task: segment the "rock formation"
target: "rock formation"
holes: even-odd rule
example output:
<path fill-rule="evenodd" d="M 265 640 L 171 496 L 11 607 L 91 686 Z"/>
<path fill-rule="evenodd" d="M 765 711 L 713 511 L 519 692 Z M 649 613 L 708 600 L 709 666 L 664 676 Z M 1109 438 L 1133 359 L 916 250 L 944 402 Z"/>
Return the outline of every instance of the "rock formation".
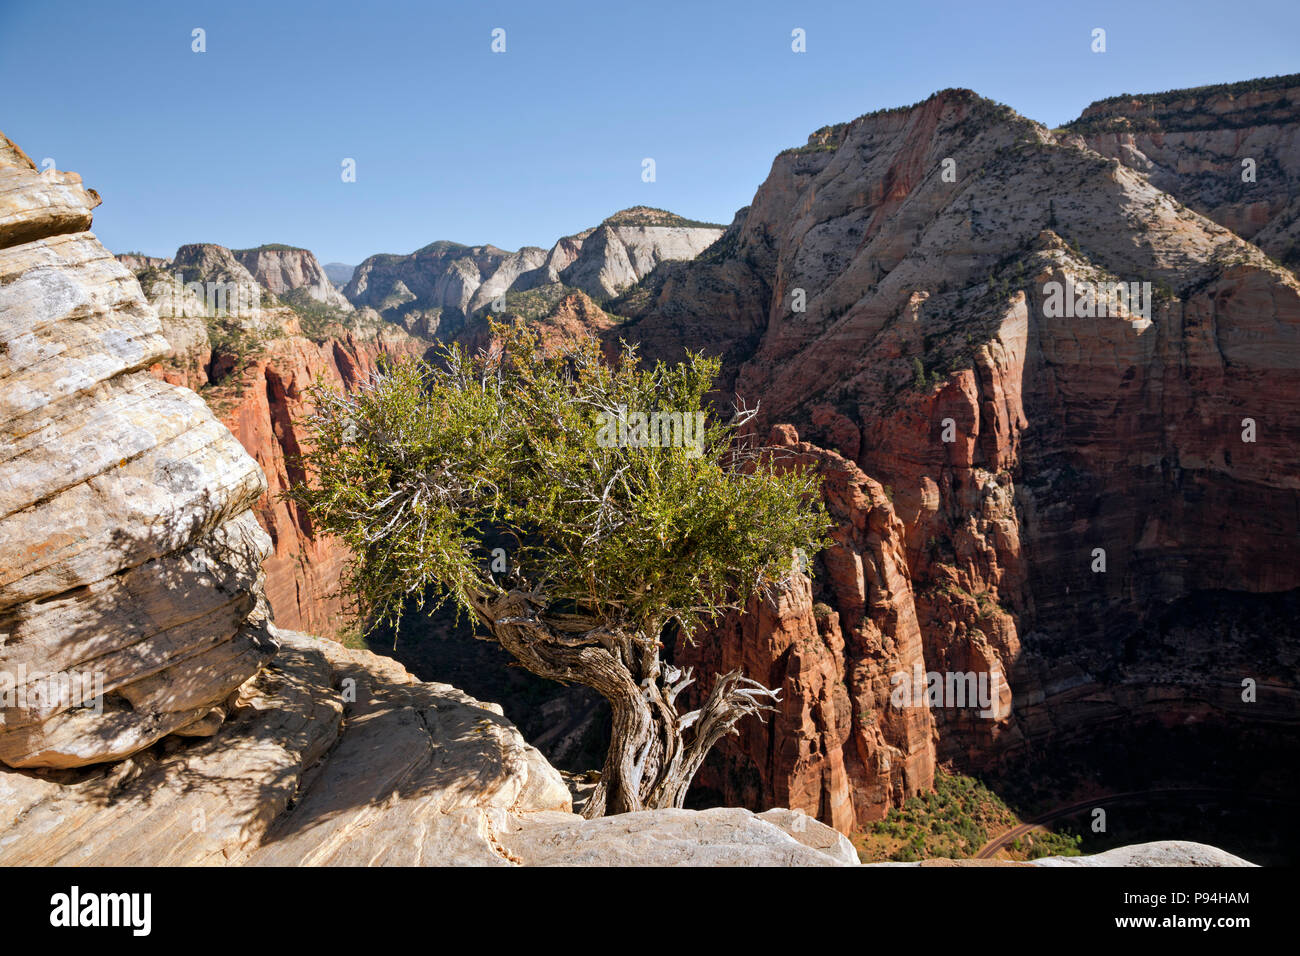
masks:
<path fill-rule="evenodd" d="M 693 258 L 723 234 L 720 227 L 689 221 L 663 211 L 636 206 L 611 216 L 597 227 L 559 240 L 550 250 L 530 246 L 513 253 L 488 245 L 471 247 L 445 241 L 435 242 L 409 255 L 379 255 L 368 258 L 355 271 L 343 292 L 355 304 L 369 306 L 412 331 L 449 340 L 460 332 L 470 315 L 488 308 L 503 295 L 511 305 L 511 295 L 555 287 L 561 295 L 577 289 L 600 301 L 624 290 L 664 261 Z"/>
<path fill-rule="evenodd" d="M 1078 136 L 1092 149 L 1149 175 L 1151 182 L 1198 212 L 1251 242 L 1292 269 L 1300 268 L 1300 74 L 1151 95 L 1113 97 L 1092 104 L 1064 130 Z"/>
<path fill-rule="evenodd" d="M 149 373 L 175 351 L 135 278 L 87 232 L 98 197 L 70 173 L 39 174 L 22 151 L 0 135 L 0 363 L 6 442 L 0 449 L 0 719 L 0 865 L 302 865 L 447 864 L 506 865 L 856 865 L 856 855 L 845 837 L 796 809 L 655 810 L 589 822 L 576 815 L 566 782 L 493 706 L 443 684 L 419 682 L 393 660 L 273 626 L 266 620 L 260 564 L 271 548 L 250 510 L 267 485 L 260 469 L 194 393 Z M 928 710 L 889 716 L 876 729 L 843 715 L 836 647 L 849 644 L 853 707 L 880 707 L 880 658 L 915 659 L 920 638 L 903 569 L 906 528 L 882 487 L 841 456 L 806 445 L 787 427 L 776 430 L 787 461 L 821 469 L 839 526 L 825 563 L 842 592 L 840 618 L 796 634 L 810 592 L 798 581 L 789 600 L 792 641 L 809 643 L 807 676 L 797 660 L 785 669 L 796 703 L 784 720 L 805 725 L 798 754 L 826 780 L 813 794 L 834 812 L 837 775 L 866 775 L 868 814 L 927 773 Z M 363 373 L 364 359 L 335 339 L 329 357 L 304 348 L 288 324 L 281 329 L 299 356 L 242 365 L 269 403 L 247 407 L 255 429 L 295 399 L 278 370 L 289 360 L 305 373 L 327 361 L 347 385 Z M 1122 863 L 1239 865 L 1242 861 L 1195 844 L 1158 844 L 1123 850 Z M 844 729 L 856 740 L 856 761 L 821 747 L 821 727 Z M 194 247 L 189 267 L 238 275 L 218 249 Z M 569 322 L 591 321 L 595 306 L 573 300 Z M 827 693 L 830 702 L 805 712 L 805 688 Z M 270 324 L 273 309 L 240 319 L 256 329 Z"/>
<path fill-rule="evenodd" d="M 169 350 L 156 315 L 133 277 L 88 231 L 99 198 L 70 173 L 39 173 L 22 151 L 0 135 L 0 416 L 6 424 L 0 456 L 0 762 L 11 767 L 75 767 L 129 756 L 171 733 L 211 734 L 221 722 L 228 697 L 266 661 L 276 646 L 266 627 L 260 564 L 270 545 L 249 511 L 266 487 L 262 472 L 195 394 L 151 377 L 146 369 Z"/>
<path fill-rule="evenodd" d="M 769 444 L 782 450 L 776 461 L 782 468 L 811 468 L 821 475 L 828 508 L 835 523 L 832 546 L 822 555 L 837 611 L 824 604 L 815 609 L 809 579 L 800 575 L 775 604 L 753 599 L 744 615 L 731 614 L 719 628 L 678 651 L 678 658 L 706 676 L 738 669 L 783 693 L 779 712 L 766 722 L 748 721 L 741 725 L 739 743 L 728 744 L 701 775 L 697 785 L 717 790 L 727 804 L 792 806 L 803 810 L 847 833 L 930 786 L 934 769 L 933 718 L 924 701 L 902 709 L 890 707 L 891 675 L 923 666 L 923 646 L 906 564 L 905 530 L 883 488 L 842 456 L 801 442 L 790 425 L 774 429 Z"/>
<path fill-rule="evenodd" d="M 0 860 L 5 864 L 322 864 L 551 862 L 556 842 L 587 823 L 573 813 L 566 783 L 499 713 L 449 686 L 417 682 L 392 660 L 292 632 L 276 632 L 265 618 L 259 566 L 269 547 L 249 510 L 266 486 L 259 468 L 195 394 L 147 373 L 169 350 L 159 322 L 134 277 L 87 232 L 98 198 L 72 173 L 39 174 L 19 148 L 0 136 L 0 367 L 6 440 L 0 459 L 0 675 L 3 679 L 0 736 Z M 607 825 L 592 834 L 604 858 L 635 862 L 840 865 L 856 862 L 845 840 L 798 813 L 760 819 L 742 810 L 627 821 L 624 838 Z M 335 366 L 345 378 L 361 371 L 340 356 Z"/>
<path fill-rule="evenodd" d="M 279 632 L 281 648 L 269 667 L 241 688 L 219 735 L 205 739 L 177 740 L 111 766 L 45 776 L 0 772 L 0 865 L 241 865 L 390 865 L 857 866 L 856 852 L 842 835 L 798 811 L 775 809 L 757 815 L 741 809 L 647 811 L 588 821 L 573 813 L 566 782 L 491 704 L 482 703 L 447 685 L 418 682 L 390 659 L 291 632 Z M 1166 843 L 1124 848 L 1095 858 L 1050 858 L 1036 865 L 1250 865 L 1213 847 Z"/>
<path fill-rule="evenodd" d="M 858 778 L 844 759 L 858 824 L 929 784 L 922 768 L 947 759 L 968 770 L 991 770 L 1068 736 L 1089 737 L 1111 722 L 1244 722 L 1295 748 L 1295 634 L 1247 628 L 1264 597 L 1300 587 L 1299 486 L 1289 465 L 1300 434 L 1300 283 L 1254 245 L 1182 204 L 1144 172 L 1096 153 L 1074 132 L 1054 133 L 968 91 L 944 91 L 913 107 L 884 111 L 824 130 L 776 158 L 767 180 L 718 243 L 693 262 L 664 264 L 608 307 L 633 319 L 615 332 L 640 344 L 647 360 L 674 359 L 685 346 L 724 358 L 722 390 L 762 403 L 758 427 L 793 422 L 812 460 L 837 451 L 892 500 L 892 520 L 876 529 L 877 547 L 898 553 L 902 587 L 881 586 L 859 535 L 847 549 L 843 538 L 815 564 L 814 590 L 726 624 L 691 653 L 745 663 L 754 675 L 791 688 L 780 720 L 789 730 L 750 728 L 713 765 L 711 786 L 754 807 L 786 802 L 843 828 L 850 819 L 836 754 L 852 752 L 867 722 L 894 719 L 887 710 L 869 710 L 872 682 L 897 664 L 889 645 L 852 635 L 867 607 L 917 620 L 926 672 L 972 674 L 996 688 L 996 707 L 934 707 L 936 743 L 910 732 L 912 773 L 885 766 Z M 1296 114 L 1288 94 L 1270 90 L 1256 97 L 1268 123 L 1251 133 L 1231 111 L 1209 110 L 1245 141 L 1267 139 L 1291 161 Z M 1103 313 L 1055 309 L 1052 290 L 1123 280 L 1148 291 Z M 1177 648 L 1158 635 L 1199 596 L 1218 589 L 1236 592 L 1216 623 Z M 838 478 L 826 491 L 832 515 L 859 530 L 879 509 L 875 490 L 847 509 Z M 1200 131 L 1220 145 L 1222 162 L 1205 160 L 1204 177 L 1241 178 L 1232 135 Z M 1247 676 L 1271 686 L 1260 707 L 1242 702 L 1240 682 Z M 1277 771 L 1261 787 L 1283 789 Z M 883 633 L 902 645 L 906 630 Z"/>
<path fill-rule="evenodd" d="M 353 306 L 334 286 L 313 253 L 305 249 L 273 244 L 245 250 L 234 250 L 233 254 L 255 279 L 280 298 L 298 290 L 309 300 L 346 311 Z"/>
<path fill-rule="evenodd" d="M 395 328 L 372 330 L 344 330 L 320 343 L 295 333 L 270 341 L 265 349 L 250 359 L 241 372 L 203 394 L 220 418 L 261 467 L 267 479 L 267 489 L 254 508 L 259 523 L 270 535 L 274 549 L 264 562 L 265 592 L 278 625 L 330 637 L 337 637 L 348 627 L 339 583 L 349 553 L 337 540 L 315 534 L 310 518 L 281 494 L 305 476 L 297 460 L 305 442 L 299 420 L 311 411 L 305 392 L 318 378 L 339 389 L 347 391 L 368 380 L 382 358 L 422 354 L 428 344 Z"/>

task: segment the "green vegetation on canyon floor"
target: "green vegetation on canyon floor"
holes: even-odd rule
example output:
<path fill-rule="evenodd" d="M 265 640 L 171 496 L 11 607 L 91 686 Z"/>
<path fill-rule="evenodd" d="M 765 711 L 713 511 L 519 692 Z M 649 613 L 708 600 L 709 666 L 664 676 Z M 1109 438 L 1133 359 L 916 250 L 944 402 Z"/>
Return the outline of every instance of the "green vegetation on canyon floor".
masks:
<path fill-rule="evenodd" d="M 978 779 L 941 768 L 935 771 L 933 791 L 909 798 L 901 808 L 892 809 L 887 816 L 853 835 L 853 841 L 863 862 L 897 861 L 908 862 L 934 858 L 964 859 L 975 856 L 990 840 L 1023 822 L 1003 800 Z M 1066 832 L 1058 833 L 1045 830 L 1030 833 L 1012 843 L 1004 854 L 1011 859 L 1027 860 L 1046 856 L 1079 855 L 1081 838 Z"/>

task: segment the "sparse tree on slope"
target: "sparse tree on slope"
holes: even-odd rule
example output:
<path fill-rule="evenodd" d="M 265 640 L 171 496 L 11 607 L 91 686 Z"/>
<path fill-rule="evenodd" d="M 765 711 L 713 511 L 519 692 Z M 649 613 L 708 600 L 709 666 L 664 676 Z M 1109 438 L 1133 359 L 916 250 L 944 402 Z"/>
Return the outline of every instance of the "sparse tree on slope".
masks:
<path fill-rule="evenodd" d="M 677 701 L 693 676 L 663 661 L 663 643 L 759 593 L 770 593 L 823 544 L 827 526 L 815 475 L 773 461 L 781 450 L 754 448 L 736 437 L 753 413 L 740 410 L 728 421 L 696 419 L 719 368 L 718 361 L 691 354 L 682 365 L 640 369 L 630 348 L 611 366 L 593 341 L 545 355 L 531 333 L 501 329 L 504 345 L 473 356 L 449 347 L 437 365 L 411 361 L 389 365 L 373 381 L 347 396 L 316 385 L 306 466 L 316 478 L 290 494 L 309 511 L 319 530 L 339 536 L 354 554 L 345 584 L 365 620 L 398 620 L 404 604 L 453 601 L 527 669 L 547 679 L 591 686 L 609 701 L 613 720 L 611 746 L 586 816 L 682 805 L 692 779 L 710 748 L 744 717 L 771 709 L 777 693 L 735 672 L 718 677 L 699 708 L 682 713 Z M 679 431 L 654 438 L 640 428 L 636 413 L 659 414 Z"/>

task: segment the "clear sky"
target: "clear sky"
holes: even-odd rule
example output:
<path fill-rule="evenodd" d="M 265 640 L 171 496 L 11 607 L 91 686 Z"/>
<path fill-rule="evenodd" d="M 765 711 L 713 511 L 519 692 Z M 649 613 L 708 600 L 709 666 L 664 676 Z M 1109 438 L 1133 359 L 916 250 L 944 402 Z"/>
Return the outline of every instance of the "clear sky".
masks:
<path fill-rule="evenodd" d="M 658 206 L 695 219 L 726 222 L 751 199 L 779 149 L 801 144 L 813 129 L 883 107 L 911 104 L 944 87 L 968 87 L 1052 126 L 1071 120 L 1093 99 L 1300 71 L 1300 3 L 1295 0 L 1125 2 L 763 2 L 393 2 L 389 0 L 80 2 L 0 0 L 0 127 L 37 161 L 76 171 L 105 197 L 94 228 L 109 249 L 169 256 L 183 242 L 208 241 L 238 248 L 278 241 L 312 248 L 322 260 L 355 264 L 374 252 L 409 252 L 436 239 L 542 247 L 632 204 Z M 1106 29 L 1106 53 L 1091 52 L 1091 32 Z M 206 30 L 206 53 L 192 52 L 192 29 Z M 806 53 L 791 52 L 794 28 L 806 30 Z M 356 183 L 341 181 L 343 159 L 356 160 Z M 491 31 L 506 30 L 506 53 L 493 53 Z M 656 182 L 642 182 L 642 159 L 656 160 Z"/>

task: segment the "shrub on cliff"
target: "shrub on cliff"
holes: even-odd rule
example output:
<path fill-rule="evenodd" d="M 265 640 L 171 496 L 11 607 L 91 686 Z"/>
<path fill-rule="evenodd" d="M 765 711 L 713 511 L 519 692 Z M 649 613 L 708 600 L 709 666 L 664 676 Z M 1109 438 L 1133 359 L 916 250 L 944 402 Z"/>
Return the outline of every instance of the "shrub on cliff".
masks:
<path fill-rule="evenodd" d="M 719 361 L 692 354 L 682 365 L 640 369 L 631 348 L 610 365 L 592 340 L 547 356 L 531 333 L 495 327 L 502 345 L 472 357 L 450 346 L 437 365 L 408 361 L 388 366 L 373 381 L 346 396 L 318 384 L 313 391 L 308 471 L 320 477 L 291 491 L 323 531 L 342 537 L 355 556 L 345 583 L 368 620 L 396 619 L 405 601 L 453 601 L 527 669 L 545 678 L 591 686 L 610 702 L 613 720 L 611 743 L 599 784 L 584 810 L 588 816 L 683 804 L 686 790 L 709 749 L 747 715 L 760 714 L 777 694 L 736 672 L 718 677 L 699 708 L 682 713 L 677 700 L 693 676 L 664 662 L 661 650 L 678 633 L 689 637 L 703 621 L 777 587 L 823 545 L 827 524 L 815 475 L 774 460 L 788 451 L 757 448 L 736 438 L 751 412 L 739 410 L 727 421 L 706 418 L 702 404 L 719 369 Z M 638 412 L 663 427 L 649 435 Z"/>

